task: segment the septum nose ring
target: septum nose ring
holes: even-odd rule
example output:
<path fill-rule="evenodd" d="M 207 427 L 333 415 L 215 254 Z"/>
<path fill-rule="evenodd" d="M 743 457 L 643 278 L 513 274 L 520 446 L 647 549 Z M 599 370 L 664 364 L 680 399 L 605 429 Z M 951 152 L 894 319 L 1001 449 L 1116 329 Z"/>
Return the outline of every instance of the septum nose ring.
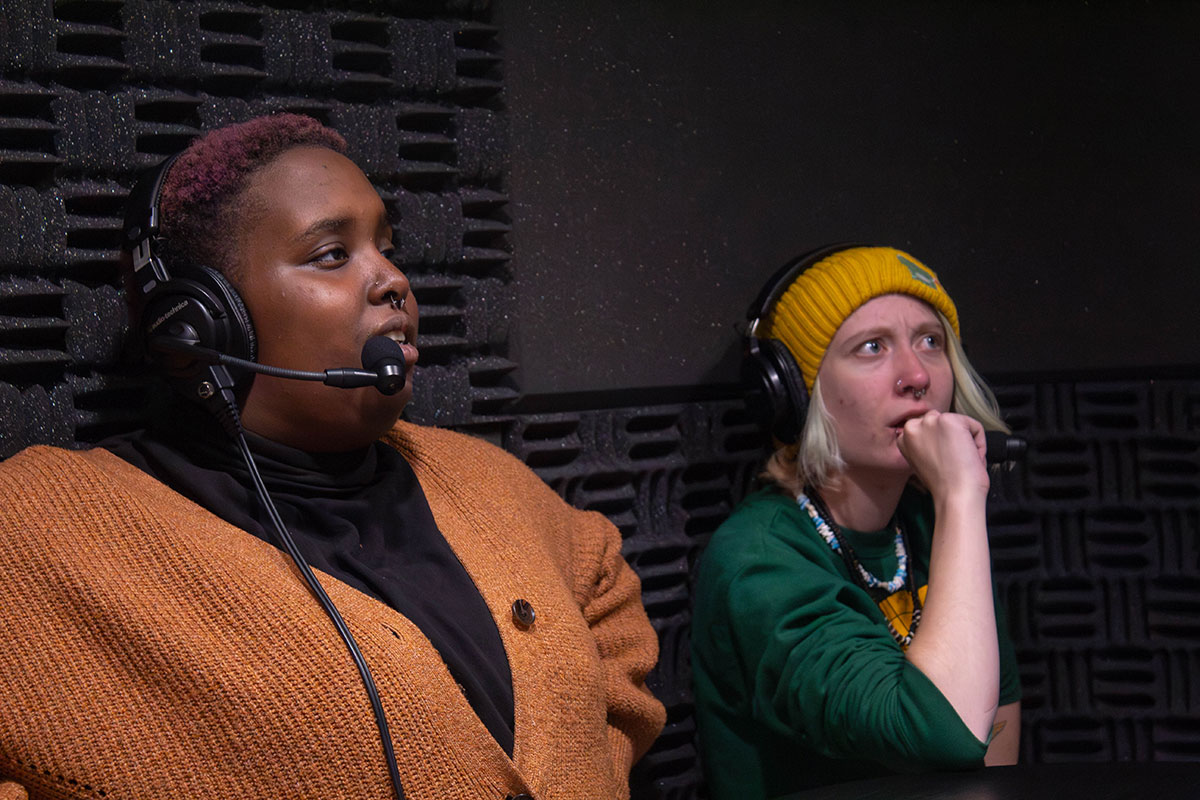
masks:
<path fill-rule="evenodd" d="M 389 294 L 389 301 L 393 308 L 398 311 L 404 309 L 406 304 L 406 296 L 398 296 L 394 291 Z"/>
<path fill-rule="evenodd" d="M 914 399 L 919 400 L 923 398 L 928 391 L 928 387 L 922 388 L 913 388 L 912 393 Z M 904 386 L 904 379 L 898 379 L 896 384 L 899 391 L 903 394 Z"/>

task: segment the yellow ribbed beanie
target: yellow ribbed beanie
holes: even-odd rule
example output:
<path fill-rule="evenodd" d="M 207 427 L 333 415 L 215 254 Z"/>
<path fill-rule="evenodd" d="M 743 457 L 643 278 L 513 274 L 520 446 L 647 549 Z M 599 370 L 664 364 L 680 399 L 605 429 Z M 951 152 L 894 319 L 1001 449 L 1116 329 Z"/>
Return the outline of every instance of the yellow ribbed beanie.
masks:
<path fill-rule="evenodd" d="M 799 364 L 807 388 L 811 391 L 819 367 L 830 342 L 845 319 L 864 303 L 878 296 L 895 293 L 907 294 L 924 301 L 943 314 L 951 324 L 955 334 L 959 336 L 959 324 L 955 306 L 933 271 L 907 253 L 889 247 L 855 247 L 832 254 L 803 271 L 782 294 L 763 321 L 759 336 L 781 340 Z"/>

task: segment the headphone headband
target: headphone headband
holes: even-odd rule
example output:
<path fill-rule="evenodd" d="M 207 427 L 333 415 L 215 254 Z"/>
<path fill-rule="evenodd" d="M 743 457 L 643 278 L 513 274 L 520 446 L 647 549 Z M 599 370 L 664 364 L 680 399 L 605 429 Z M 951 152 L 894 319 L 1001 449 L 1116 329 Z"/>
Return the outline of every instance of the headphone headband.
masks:
<path fill-rule="evenodd" d="M 170 168 L 180 155 L 174 154 L 143 174 L 132 189 L 127 202 L 122 246 L 130 252 L 133 262 L 133 278 L 135 286 L 144 298 L 160 284 L 172 279 L 161 259 L 160 224 L 161 218 L 159 204 L 162 188 Z"/>
<path fill-rule="evenodd" d="M 753 324 L 766 315 L 799 274 L 806 270 L 814 264 L 835 253 L 852 248 L 870 246 L 861 243 L 853 242 L 842 242 L 821 247 L 794 258 L 783 265 L 768 279 L 748 309 L 747 318 Z"/>

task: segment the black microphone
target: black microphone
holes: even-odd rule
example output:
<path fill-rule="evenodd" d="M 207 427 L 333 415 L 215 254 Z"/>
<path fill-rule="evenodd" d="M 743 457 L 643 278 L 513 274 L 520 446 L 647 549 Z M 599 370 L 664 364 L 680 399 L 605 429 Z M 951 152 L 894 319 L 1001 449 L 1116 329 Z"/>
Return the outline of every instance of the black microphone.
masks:
<path fill-rule="evenodd" d="M 404 388 L 406 364 L 402 348 L 394 340 L 381 336 L 376 336 L 368 339 L 364 345 L 361 358 L 364 368 L 378 376 L 374 384 L 379 391 L 386 395 L 392 395 Z"/>
<path fill-rule="evenodd" d="M 985 458 L 988 464 L 999 464 L 1021 460 L 1024 458 L 1028 445 L 1026 440 L 1000 431 L 987 430 L 985 434 L 986 454 Z"/>
<path fill-rule="evenodd" d="M 151 337 L 148 345 L 152 350 L 185 354 L 203 363 L 231 366 L 274 377 L 300 380 L 319 381 L 338 388 L 354 388 L 374 386 L 383 394 L 391 395 L 400 391 L 405 385 L 406 362 L 401 346 L 387 337 L 375 336 L 368 339 L 362 350 L 364 369 L 348 368 L 327 369 L 322 372 L 303 371 L 270 366 L 228 355 L 200 345 L 198 336 L 189 324 L 180 323 L 171 326 L 170 334 Z"/>

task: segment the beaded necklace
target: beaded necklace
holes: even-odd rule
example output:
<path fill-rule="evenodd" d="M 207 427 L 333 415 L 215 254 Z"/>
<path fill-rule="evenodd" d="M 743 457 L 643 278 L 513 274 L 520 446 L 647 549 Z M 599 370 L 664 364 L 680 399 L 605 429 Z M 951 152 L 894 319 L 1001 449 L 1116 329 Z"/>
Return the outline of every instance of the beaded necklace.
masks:
<path fill-rule="evenodd" d="M 834 521 L 823 501 L 814 489 L 807 487 L 797 497 L 797 502 L 808 514 L 818 532 L 834 552 L 842 557 L 849 571 L 861 588 L 877 599 L 899 592 L 908 582 L 912 600 L 912 619 L 907 633 L 901 635 L 889 617 L 885 619 L 888 629 L 901 648 L 907 648 L 916 632 L 921 616 L 921 606 L 914 581 L 907 582 L 909 561 L 906 536 L 897 517 L 892 519 L 895 532 L 895 553 L 898 565 L 896 572 L 890 581 L 883 581 L 872 574 L 861 564 L 840 528 Z"/>

